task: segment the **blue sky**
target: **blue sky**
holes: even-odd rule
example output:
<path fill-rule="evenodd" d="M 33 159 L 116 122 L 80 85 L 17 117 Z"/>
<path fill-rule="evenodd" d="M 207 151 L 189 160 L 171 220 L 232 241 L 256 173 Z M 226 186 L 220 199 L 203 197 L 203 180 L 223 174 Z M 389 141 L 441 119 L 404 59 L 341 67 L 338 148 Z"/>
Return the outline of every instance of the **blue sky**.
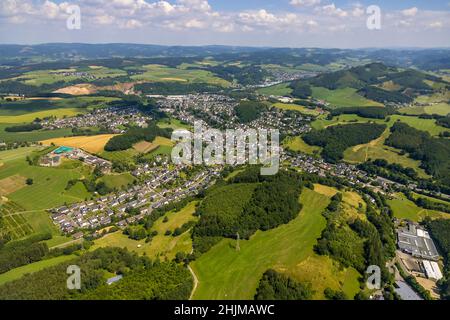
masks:
<path fill-rule="evenodd" d="M 86 42 L 91 43 L 122 42 L 147 43 L 174 45 L 200 45 L 211 44 L 288 47 L 338 47 L 347 48 L 370 47 L 450 47 L 450 0 L 398 0 L 392 1 L 382 0 L 216 0 L 0 0 L 0 43 Z M 81 29 L 68 29 L 66 20 L 70 19 L 68 8 L 75 5 L 81 9 Z M 370 17 L 366 10 L 369 5 L 377 5 L 380 10 L 380 25 L 376 30 L 367 28 L 367 22 Z"/>

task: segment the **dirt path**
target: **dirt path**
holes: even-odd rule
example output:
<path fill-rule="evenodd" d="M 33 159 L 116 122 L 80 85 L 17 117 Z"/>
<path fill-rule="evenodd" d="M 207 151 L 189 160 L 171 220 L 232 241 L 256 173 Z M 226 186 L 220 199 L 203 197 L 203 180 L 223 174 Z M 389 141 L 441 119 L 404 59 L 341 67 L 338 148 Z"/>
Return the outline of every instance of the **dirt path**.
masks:
<path fill-rule="evenodd" d="M 192 275 L 194 279 L 194 286 L 192 290 L 191 294 L 189 298 L 189 300 L 192 300 L 193 296 L 198 285 L 198 281 L 199 282 L 197 277 L 195 273 L 191 267 L 191 266 L 188 265 L 188 268 Z"/>

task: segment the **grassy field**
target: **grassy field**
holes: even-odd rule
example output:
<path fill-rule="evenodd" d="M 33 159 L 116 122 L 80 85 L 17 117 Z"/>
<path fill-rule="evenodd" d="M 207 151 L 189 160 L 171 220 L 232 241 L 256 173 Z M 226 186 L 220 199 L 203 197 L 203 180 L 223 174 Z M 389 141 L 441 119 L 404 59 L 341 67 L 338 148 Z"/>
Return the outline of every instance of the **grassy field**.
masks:
<path fill-rule="evenodd" d="M 138 155 L 139 153 L 138 151 L 132 148 L 127 150 L 119 151 L 111 151 L 113 152 L 108 151 L 104 151 L 99 154 L 102 157 L 106 159 L 111 161 L 130 162 L 132 161 L 134 156 Z"/>
<path fill-rule="evenodd" d="M 194 294 L 194 299 L 253 299 L 257 286 L 262 275 L 267 269 L 271 268 L 291 274 L 298 279 L 307 278 L 312 282 L 313 286 L 339 288 L 346 290 L 348 295 L 353 296 L 358 286 L 357 274 L 353 269 L 343 270 L 338 274 L 331 269 L 329 273 L 330 277 L 324 278 L 309 278 L 306 270 L 299 267 L 302 263 L 316 257 L 313 251 L 313 247 L 325 226 L 325 220 L 321 214 L 329 201 L 328 197 L 305 188 L 300 198 L 303 208 L 299 216 L 288 224 L 266 232 L 259 231 L 248 240 L 240 240 L 240 251 L 235 250 L 235 240 L 224 239 L 201 257 L 192 263 L 192 267 L 199 280 L 198 287 Z M 322 299 L 322 292 L 317 292 L 315 298 Z"/>
<path fill-rule="evenodd" d="M 53 144 L 57 146 L 64 146 L 82 149 L 88 152 L 97 154 L 104 151 L 104 147 L 109 140 L 116 135 L 112 134 L 101 134 L 103 135 L 83 136 L 78 136 L 62 138 L 57 138 L 41 141 L 43 145 L 49 145 Z"/>
<path fill-rule="evenodd" d="M 331 90 L 321 87 L 313 87 L 312 89 L 313 95 L 312 93 L 313 98 L 327 101 L 331 106 L 336 107 L 364 106 L 383 106 L 380 103 L 367 99 L 360 95 L 356 93 L 357 89 L 350 88 Z"/>
<path fill-rule="evenodd" d="M 407 219 L 418 222 L 422 220 L 427 216 L 434 218 L 450 218 L 450 214 L 433 210 L 424 209 L 419 207 L 413 202 L 407 199 L 402 193 L 397 193 L 394 199 L 388 200 L 389 205 L 393 211 L 396 218 L 403 219 Z"/>
<path fill-rule="evenodd" d="M 135 181 L 135 179 L 130 173 L 126 172 L 127 173 L 118 174 L 106 175 L 100 178 L 99 181 L 101 181 L 105 183 L 107 187 L 114 189 L 120 189 L 123 187 L 127 186 Z"/>
<path fill-rule="evenodd" d="M 431 119 L 422 119 L 413 116 L 395 115 L 390 116 L 390 121 L 386 122 L 385 120 L 379 119 L 371 119 L 360 117 L 354 114 L 345 114 L 334 117 L 330 121 L 324 116 L 320 117 L 311 124 L 313 128 L 319 130 L 327 127 L 333 125 L 344 124 L 357 123 L 361 123 L 374 122 L 378 123 L 385 124 L 390 128 L 396 121 L 400 121 L 409 125 L 419 130 L 426 131 L 430 133 L 431 135 L 436 136 L 441 132 L 450 131 L 450 129 L 442 127 L 437 125 L 435 120 Z"/>
<path fill-rule="evenodd" d="M 72 117 L 84 112 L 86 110 L 75 108 L 63 108 L 59 109 L 50 109 L 43 111 L 36 112 L 20 115 L 16 115 L 8 116 L 0 115 L 0 123 L 13 124 L 24 123 L 28 123 L 33 121 L 37 118 L 41 118 L 49 117 L 53 116 L 57 118 Z"/>
<path fill-rule="evenodd" d="M 133 146 L 134 149 L 140 153 L 144 153 L 144 154 L 152 151 L 158 148 L 158 145 L 156 145 L 150 142 L 144 141 L 140 141 L 142 142 L 139 142 L 134 145 Z"/>
<path fill-rule="evenodd" d="M 157 123 L 158 127 L 163 128 L 170 128 L 174 130 L 179 129 L 185 129 L 190 130 L 191 128 L 191 126 L 187 124 L 182 123 L 180 120 L 171 118 L 172 119 L 163 119 L 161 120 Z"/>
<path fill-rule="evenodd" d="M 162 217 L 155 222 L 152 229 L 158 232 L 158 235 L 154 237 L 150 243 L 146 243 L 145 240 L 138 241 L 130 239 L 125 235 L 123 235 L 121 231 L 106 235 L 105 237 L 96 240 L 92 250 L 101 247 L 117 247 L 126 248 L 139 254 L 145 254 L 152 258 L 160 257 L 160 258 L 170 260 L 174 258 L 177 252 L 181 252 L 190 253 L 192 249 L 192 240 L 189 232 L 184 233 L 176 237 L 163 235 L 168 230 L 173 231 L 175 228 L 180 227 L 185 223 L 197 219 L 194 215 L 196 202 L 191 202 L 184 208 L 177 212 L 172 211 L 164 215 L 168 218 L 168 222 L 164 223 Z"/>
<path fill-rule="evenodd" d="M 321 148 L 316 146 L 311 146 L 304 142 L 302 138 L 298 136 L 294 137 L 287 137 L 283 142 L 283 146 L 293 151 L 306 153 L 307 154 L 313 154 L 318 152 L 322 149 Z"/>
<path fill-rule="evenodd" d="M 290 110 L 297 111 L 301 113 L 307 115 L 316 116 L 320 115 L 318 111 L 307 108 L 306 107 L 295 104 L 275 103 L 273 106 L 279 109 L 286 110 Z"/>
<path fill-rule="evenodd" d="M 420 177 L 425 178 L 430 178 L 420 166 L 420 161 L 415 160 L 410 158 L 406 155 L 401 155 L 400 150 L 384 145 L 385 141 L 390 134 L 389 129 L 386 129 L 382 136 L 366 144 L 358 145 L 347 149 L 344 153 L 344 160 L 354 164 L 366 162 L 370 159 L 374 160 L 377 159 L 384 159 L 390 163 L 396 163 L 406 167 L 412 168 L 417 171 Z"/>
<path fill-rule="evenodd" d="M 23 141 L 32 142 L 39 141 L 49 139 L 61 137 L 68 136 L 72 134 L 72 130 L 69 128 L 65 129 L 49 130 L 43 130 L 28 132 L 6 132 L 4 128 L 12 126 L 10 124 L 0 123 L 0 141 L 5 142 L 25 142 Z"/>
<path fill-rule="evenodd" d="M 74 255 L 64 255 L 62 256 L 56 257 L 33 263 L 14 269 L 0 275 L 0 285 L 3 285 L 4 283 L 12 281 L 20 278 L 26 274 L 36 272 L 49 267 L 54 266 L 77 257 Z"/>
<path fill-rule="evenodd" d="M 87 193 L 85 189 L 65 190 L 68 180 L 77 179 L 90 174 L 90 170 L 87 166 L 82 166 L 72 169 L 52 168 L 36 166 L 30 166 L 26 161 L 24 156 L 21 158 L 17 158 L 12 160 L 4 161 L 0 169 L 0 180 L 19 174 L 24 177 L 33 179 L 33 184 L 24 187 L 8 195 L 8 198 L 27 210 L 41 210 L 51 208 L 55 206 L 62 205 L 66 202 L 71 203 L 83 201 Z M 2 152 L 0 152 L 0 160 L 2 157 Z M 10 158 L 11 153 L 7 153 Z M 22 151 L 18 148 L 17 152 Z"/>
<path fill-rule="evenodd" d="M 229 82 L 216 76 L 212 73 L 208 71 L 202 70 L 191 70 L 180 68 L 173 68 L 161 65 L 147 65 L 143 66 L 143 72 L 145 73 L 131 76 L 132 79 L 138 81 L 168 82 L 202 82 L 221 86 L 226 87 L 231 86 Z"/>
<path fill-rule="evenodd" d="M 291 94 L 292 90 L 289 86 L 289 83 L 282 83 L 272 86 L 258 89 L 257 92 L 260 94 L 266 95 L 271 96 L 269 95 L 278 96 L 286 96 Z"/>

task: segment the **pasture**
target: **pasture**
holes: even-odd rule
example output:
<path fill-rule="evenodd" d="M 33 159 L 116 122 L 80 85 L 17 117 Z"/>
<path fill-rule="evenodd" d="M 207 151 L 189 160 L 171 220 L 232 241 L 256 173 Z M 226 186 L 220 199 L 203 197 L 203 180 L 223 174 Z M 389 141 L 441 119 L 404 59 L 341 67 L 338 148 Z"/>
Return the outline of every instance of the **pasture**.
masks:
<path fill-rule="evenodd" d="M 316 110 L 307 108 L 303 106 L 295 104 L 276 103 L 272 106 L 279 109 L 286 110 L 296 111 L 301 113 L 305 115 L 316 116 L 318 116 L 320 113 Z"/>
<path fill-rule="evenodd" d="M 397 193 L 394 198 L 387 201 L 387 202 L 393 211 L 395 217 L 399 219 L 407 219 L 412 221 L 419 222 L 423 220 L 427 216 L 433 219 L 442 218 L 446 219 L 450 218 L 450 214 L 433 210 L 424 209 L 419 207 L 413 202 L 406 198 L 403 193 Z"/>
<path fill-rule="evenodd" d="M 283 142 L 283 146 L 290 150 L 297 152 L 303 152 L 301 153 L 312 154 L 310 155 L 317 153 L 321 150 L 321 148 L 316 146 L 311 146 L 309 145 L 305 142 L 303 140 L 300 136 L 295 136 L 297 137 L 287 137 Z"/>
<path fill-rule="evenodd" d="M 72 135 L 72 129 L 68 128 L 52 130 L 43 130 L 28 132 L 6 132 L 4 128 L 12 126 L 12 124 L 8 124 L 0 123 L 0 141 L 7 142 L 33 142 L 50 139 L 68 136 Z"/>
<path fill-rule="evenodd" d="M 333 107 L 344 107 L 361 106 L 359 107 L 368 106 L 384 106 L 376 101 L 369 100 L 358 94 L 356 89 L 350 88 L 339 89 L 335 90 L 331 90 L 321 87 L 312 87 L 312 97 L 319 100 L 323 100 L 329 103 Z"/>
<path fill-rule="evenodd" d="M 108 188 L 115 189 L 120 189 L 127 186 L 131 184 L 135 181 L 135 179 L 130 173 L 126 172 L 127 173 L 117 174 L 105 175 L 99 179 L 99 181 L 104 182 Z"/>
<path fill-rule="evenodd" d="M 303 208 L 298 217 L 287 224 L 265 232 L 259 231 L 248 240 L 240 240 L 240 251 L 236 251 L 236 240 L 224 239 L 195 261 L 191 265 L 200 282 L 194 294 L 194 299 L 253 299 L 257 286 L 262 275 L 267 269 L 271 268 L 288 273 L 297 279 L 308 278 L 307 271 L 299 267 L 303 263 L 316 256 L 313 251 L 313 247 L 319 237 L 326 223 L 322 213 L 329 201 L 329 197 L 305 188 L 300 197 Z M 358 287 L 358 273 L 351 269 L 342 270 L 340 274 L 329 268 L 330 277 L 325 278 L 312 278 L 308 279 L 314 287 L 319 286 L 346 290 L 349 295 L 353 296 Z M 315 298 L 322 299 L 322 292 L 317 292 Z"/>
<path fill-rule="evenodd" d="M 256 89 L 259 94 L 271 96 L 271 95 L 276 96 L 286 96 L 291 94 L 293 90 L 289 87 L 289 83 L 282 83 L 273 86 Z"/>
<path fill-rule="evenodd" d="M 176 237 L 164 235 L 167 230 L 173 231 L 175 228 L 180 227 L 186 222 L 198 219 L 194 215 L 196 202 L 192 202 L 178 212 L 170 211 L 165 216 L 169 219 L 165 224 L 162 217 L 157 220 L 152 227 L 151 231 L 157 231 L 158 233 L 148 244 L 144 240 L 138 241 L 130 239 L 120 231 L 109 234 L 95 241 L 94 246 L 90 249 L 94 250 L 101 247 L 115 247 L 126 248 L 139 254 L 145 254 L 152 258 L 160 257 L 165 260 L 172 260 L 175 256 L 177 252 L 181 252 L 190 253 L 192 249 L 192 242 L 190 232 L 186 232 Z"/>
<path fill-rule="evenodd" d="M 90 153 L 99 154 L 104 151 L 104 147 L 109 140 L 116 135 L 112 134 L 101 134 L 103 135 L 83 136 L 77 136 L 61 138 L 57 138 L 40 141 L 44 145 L 49 145 L 64 146 L 82 149 Z"/>

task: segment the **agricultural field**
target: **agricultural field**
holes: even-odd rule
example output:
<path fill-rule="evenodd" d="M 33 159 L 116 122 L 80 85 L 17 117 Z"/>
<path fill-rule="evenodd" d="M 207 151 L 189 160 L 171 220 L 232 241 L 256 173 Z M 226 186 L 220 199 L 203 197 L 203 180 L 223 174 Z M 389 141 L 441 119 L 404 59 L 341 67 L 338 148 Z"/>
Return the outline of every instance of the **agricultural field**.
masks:
<path fill-rule="evenodd" d="M 133 148 L 121 151 L 104 151 L 99 154 L 101 157 L 107 160 L 111 161 L 128 162 L 132 162 L 133 158 L 140 153 Z"/>
<path fill-rule="evenodd" d="M 66 190 L 67 181 L 87 176 L 90 174 L 90 169 L 85 166 L 80 166 L 72 169 L 52 168 L 29 165 L 23 156 L 23 158 L 19 158 L 7 161 L 0 167 L 0 180 L 16 175 L 20 175 L 26 178 L 30 178 L 34 181 L 32 185 L 28 185 L 8 195 L 8 199 L 14 202 L 25 210 L 42 210 L 69 203 L 84 201 L 87 194 L 85 188 Z M 0 160 L 2 157 L 2 152 L 0 152 Z M 31 157 L 36 151 L 30 154 Z"/>
<path fill-rule="evenodd" d="M 393 199 L 388 200 L 389 205 L 393 211 L 395 217 L 399 219 L 406 219 L 414 221 L 419 222 L 428 216 L 433 219 L 442 218 L 446 219 L 450 218 L 450 214 L 438 211 L 420 208 L 413 202 L 406 198 L 404 194 L 398 192 Z"/>
<path fill-rule="evenodd" d="M 72 135 L 72 129 L 68 128 L 52 130 L 41 130 L 29 132 L 6 132 L 4 128 L 12 126 L 9 124 L 4 124 L 0 123 L 0 142 L 35 142 L 50 139 L 69 136 Z"/>
<path fill-rule="evenodd" d="M 308 277 L 309 264 L 304 268 L 306 261 L 318 258 L 313 251 L 313 247 L 319 237 L 326 223 L 322 213 L 329 201 L 329 197 L 305 188 L 300 197 L 303 208 L 298 217 L 289 223 L 268 231 L 259 231 L 248 240 L 240 240 L 240 251 L 236 251 L 236 240 L 227 239 L 223 240 L 191 264 L 199 282 L 198 286 L 194 294 L 194 299 L 253 299 L 257 286 L 262 275 L 267 269 L 271 268 L 291 275 L 296 279 L 302 280 Z M 359 273 L 352 269 L 344 269 L 339 272 L 329 264 L 320 267 L 328 269 L 320 274 L 330 276 L 308 278 L 314 287 L 328 287 L 345 290 L 349 296 L 353 296 L 359 289 L 358 284 Z M 317 292 L 315 298 L 323 298 L 322 292 Z"/>
<path fill-rule="evenodd" d="M 112 134 L 101 134 L 103 135 L 81 136 L 76 136 L 72 137 L 49 139 L 40 142 L 44 145 L 51 145 L 72 147 L 81 149 L 90 153 L 99 154 L 104 151 L 104 147 L 109 140 L 116 135 Z"/>
<path fill-rule="evenodd" d="M 176 227 L 181 227 L 184 223 L 198 219 L 192 215 L 195 211 L 196 202 L 192 202 L 178 212 L 171 211 L 164 216 L 169 219 L 165 224 L 163 221 L 164 217 L 162 217 L 155 222 L 151 231 L 157 231 L 159 234 L 155 236 L 150 243 L 146 243 L 145 240 L 138 241 L 130 239 L 120 231 L 109 234 L 95 241 L 92 250 L 102 247 L 117 247 L 126 248 L 139 254 L 145 254 L 152 258 L 158 257 L 170 260 L 174 258 L 177 252 L 183 252 L 189 254 L 192 250 L 192 242 L 190 232 L 186 232 L 176 237 L 164 235 L 167 230 L 173 231 Z"/>
<path fill-rule="evenodd" d="M 188 70 L 181 68 L 174 68 L 161 65 L 146 65 L 141 68 L 145 72 L 142 74 L 134 75 L 130 77 L 136 81 L 164 82 L 199 82 L 222 86 L 225 87 L 231 86 L 229 82 L 216 76 L 212 73 L 208 71 L 202 70 Z"/>
<path fill-rule="evenodd" d="M 300 136 L 295 136 L 297 137 L 287 137 L 283 142 L 283 146 L 290 150 L 297 152 L 303 152 L 301 153 L 312 154 L 310 155 L 317 153 L 321 150 L 321 148 L 316 146 L 311 146 L 309 145 L 305 142 L 303 140 Z"/>
<path fill-rule="evenodd" d="M 376 101 L 369 100 L 358 94 L 356 89 L 350 88 L 339 89 L 335 90 L 331 90 L 321 87 L 312 87 L 312 97 L 319 100 L 323 100 L 329 103 L 333 107 L 337 107 L 368 106 L 384 106 Z"/>
<path fill-rule="evenodd" d="M 273 106 L 276 108 L 284 110 L 288 110 L 297 111 L 301 113 L 306 115 L 317 116 L 320 114 L 317 110 L 310 109 L 300 105 L 295 104 L 275 103 Z"/>
<path fill-rule="evenodd" d="M 158 145 L 154 144 L 150 142 L 145 141 L 141 141 L 133 145 L 133 149 L 134 149 L 140 153 L 141 153 L 145 154 L 154 150 L 158 148 Z"/>
<path fill-rule="evenodd" d="M 164 129 L 165 128 L 170 128 L 174 130 L 181 129 L 185 129 L 190 130 L 191 128 L 191 126 L 187 124 L 182 123 L 180 120 L 172 118 L 168 119 L 164 119 L 160 120 L 157 124 L 157 126 Z"/>
<path fill-rule="evenodd" d="M 289 87 L 290 83 L 282 83 L 273 86 L 261 88 L 257 90 L 258 93 L 263 95 L 272 96 L 270 95 L 277 96 L 287 96 L 291 94 L 293 90 Z"/>

